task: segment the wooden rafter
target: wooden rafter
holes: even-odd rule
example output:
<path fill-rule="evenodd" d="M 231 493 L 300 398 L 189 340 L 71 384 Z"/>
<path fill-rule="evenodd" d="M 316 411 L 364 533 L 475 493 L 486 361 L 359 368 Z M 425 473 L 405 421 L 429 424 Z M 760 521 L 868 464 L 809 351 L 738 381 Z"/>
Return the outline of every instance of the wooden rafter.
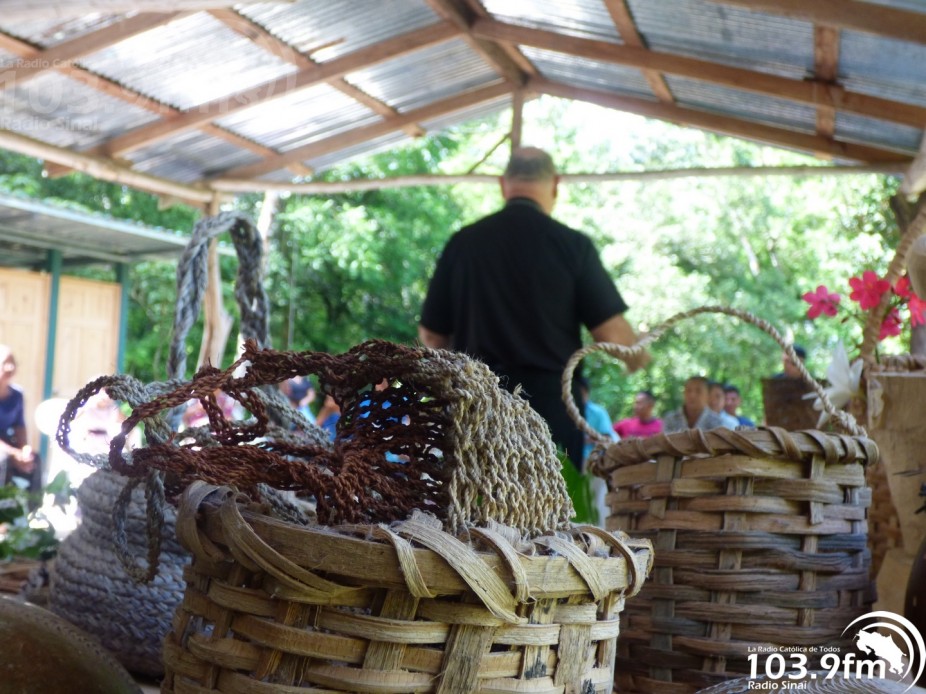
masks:
<path fill-rule="evenodd" d="M 559 180 L 566 184 L 672 180 L 684 178 L 837 176 L 871 174 L 901 174 L 906 166 L 901 162 L 869 165 L 753 167 L 727 167 L 707 168 L 697 167 L 661 170 L 597 173 L 562 173 Z M 313 181 L 298 183 L 256 180 L 218 179 L 211 181 L 211 188 L 225 193 L 268 192 L 280 193 L 284 192 L 325 195 L 352 192 L 425 186 L 441 186 L 463 184 L 498 185 L 498 174 L 469 174 L 445 174 L 413 175 L 374 179 L 358 179 L 346 181 Z"/>
<path fill-rule="evenodd" d="M 759 124 L 737 118 L 629 97 L 625 97 L 602 91 L 583 88 L 534 77 L 527 86 L 535 91 L 563 98 L 585 101 L 614 109 L 741 138 L 763 142 L 771 145 L 813 153 L 822 152 L 834 157 L 868 163 L 910 162 L 910 155 L 874 147 L 836 141 L 816 135 L 803 134 L 772 126 Z"/>
<path fill-rule="evenodd" d="M 470 33 L 470 27 L 479 17 L 489 17 L 477 2 L 474 7 L 464 0 L 426 0 L 429 6 L 440 16 L 454 25 L 460 30 L 465 41 L 490 64 L 498 74 L 515 86 L 521 86 L 530 74 L 537 74 L 536 70 L 515 47 L 475 37 Z"/>
<path fill-rule="evenodd" d="M 808 21 L 816 24 L 869 33 L 916 43 L 926 43 L 926 14 L 898 9 L 859 0 L 795 0 L 707 0 L 712 3 L 742 7 L 751 11 L 771 13 Z"/>
<path fill-rule="evenodd" d="M 295 161 L 302 161 L 327 154 L 398 131 L 408 124 L 431 120 L 510 93 L 511 86 L 504 82 L 500 82 L 457 95 L 373 124 L 358 128 L 287 151 L 281 154 L 252 165 L 243 166 L 219 173 L 215 177 L 230 178 L 255 178 L 282 168 Z"/>
<path fill-rule="evenodd" d="M 53 145 L 6 130 L 0 130 L 0 148 L 5 149 L 80 171 L 96 178 L 135 187 L 139 189 L 200 205 L 208 202 L 214 197 L 214 192 L 200 187 L 192 186 L 136 171 L 107 159 Z"/>
<path fill-rule="evenodd" d="M 183 13 L 142 13 L 127 18 L 100 29 L 57 44 L 44 50 L 40 50 L 29 60 L 14 64 L 4 69 L 0 78 L 0 89 L 19 86 L 45 72 L 57 69 L 61 65 L 69 64 L 97 51 L 157 27 L 162 26 L 180 16 Z"/>
<path fill-rule="evenodd" d="M 472 30 L 475 35 L 537 47 L 594 60 L 650 69 L 760 94 L 787 99 L 815 106 L 827 106 L 848 112 L 921 128 L 926 121 L 926 108 L 909 104 L 849 91 L 837 84 L 829 84 L 816 80 L 796 80 L 708 61 L 600 41 L 562 35 L 549 31 L 517 26 L 493 20 L 479 20 L 475 22 Z"/>
<path fill-rule="evenodd" d="M 72 79 L 109 96 L 126 102 L 160 116 L 166 117 L 179 114 L 180 110 L 157 101 L 127 87 L 72 63 L 65 63 L 55 66 L 55 70 Z M 244 137 L 213 124 L 209 124 L 202 129 L 210 135 L 252 152 L 261 157 L 274 156 L 277 152 Z M 22 40 L 0 32 L 0 48 L 26 61 L 36 60 L 42 51 Z M 308 176 L 312 172 L 298 163 L 288 168 L 297 175 Z M 60 173 L 64 167 L 59 165 L 55 173 Z"/>
<path fill-rule="evenodd" d="M 625 0 L 604 0 L 605 4 L 620 35 L 625 44 L 632 47 L 643 49 L 648 47 L 639 32 Z M 674 103 L 674 99 L 664 77 L 660 72 L 649 69 L 643 69 L 643 74 L 653 92 L 660 101 L 666 103 Z"/>
<path fill-rule="evenodd" d="M 301 71 L 309 70 L 318 67 L 317 63 L 277 37 L 258 24 L 230 9 L 211 10 L 210 14 L 225 25 L 281 59 L 294 65 Z M 362 104 L 377 114 L 388 118 L 399 114 L 396 109 L 368 94 L 342 77 L 338 77 L 327 81 L 333 88 Z M 411 124 L 403 130 L 412 137 L 418 137 L 424 134 L 424 129 L 419 124 Z"/>
<path fill-rule="evenodd" d="M 149 125 L 144 126 L 112 139 L 100 147 L 98 152 L 114 157 L 119 157 L 130 151 L 146 146 L 189 130 L 198 128 L 214 120 L 297 91 L 305 89 L 379 62 L 405 54 L 424 47 L 445 41 L 457 35 L 459 31 L 449 24 L 443 22 L 394 37 L 332 60 L 239 92 L 225 96 Z"/>
<path fill-rule="evenodd" d="M 839 30 L 832 27 L 814 26 L 814 75 L 817 80 L 831 84 L 836 84 L 838 74 L 839 50 Z M 835 136 L 835 109 L 827 106 L 818 106 L 816 116 L 817 134 L 831 138 Z"/>

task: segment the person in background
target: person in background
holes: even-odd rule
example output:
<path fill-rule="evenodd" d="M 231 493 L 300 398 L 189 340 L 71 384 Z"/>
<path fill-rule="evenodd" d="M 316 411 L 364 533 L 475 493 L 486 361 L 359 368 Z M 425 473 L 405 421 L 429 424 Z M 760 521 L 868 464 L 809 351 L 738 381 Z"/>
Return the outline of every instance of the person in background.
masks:
<path fill-rule="evenodd" d="M 719 416 L 708 407 L 708 379 L 702 376 L 692 376 L 685 382 L 683 394 L 683 404 L 681 408 L 670 412 L 663 417 L 663 428 L 666 434 L 696 428 L 705 430 L 717 428 L 724 426 Z"/>
<path fill-rule="evenodd" d="M 515 149 L 500 181 L 505 208 L 456 232 L 445 245 L 432 276 L 419 321 L 419 340 L 427 347 L 459 350 L 486 363 L 510 391 L 522 384 L 522 393 L 536 412 L 547 422 L 554 442 L 565 451 L 577 470 L 581 465 L 584 435 L 570 418 L 561 397 L 560 377 L 570 356 L 581 347 L 581 327 L 586 325 L 595 341 L 632 345 L 637 336 L 624 316 L 627 307 L 590 238 L 550 217 L 558 196 L 559 177 L 550 155 L 534 146 Z M 651 356 L 644 351 L 628 367 L 632 370 L 646 366 Z M 573 398 L 581 400 L 577 381 L 573 383 Z"/>
<path fill-rule="evenodd" d="M 14 483 L 29 490 L 32 494 L 40 494 L 42 487 L 41 461 L 28 443 L 28 437 L 25 420 L 25 404 L 22 390 L 13 384 L 16 371 L 16 361 L 11 349 L 5 345 L 0 345 L 0 470 L 2 474 L 0 478 L 4 485 Z"/>
<path fill-rule="evenodd" d="M 729 414 L 725 410 L 725 399 L 726 397 L 724 387 L 721 383 L 714 381 L 709 381 L 708 386 L 708 404 L 710 408 L 720 419 L 723 426 L 732 430 L 739 426 L 739 422 L 737 418 Z"/>
<path fill-rule="evenodd" d="M 613 441 L 618 441 L 619 437 L 612 427 L 612 421 L 605 408 L 590 400 L 590 386 L 588 380 L 584 377 L 579 377 L 578 382 L 584 408 L 584 416 L 587 422 L 594 430 Z M 587 476 L 596 518 L 592 519 L 598 527 L 604 528 L 606 519 L 610 510 L 606 504 L 607 486 L 605 480 L 597 476 L 589 474 Z M 596 445 L 586 433 L 583 451 L 583 469 L 585 469 L 585 463 Z"/>
<path fill-rule="evenodd" d="M 798 367 L 788 354 L 783 352 L 782 359 L 783 371 L 774 375 L 773 378 L 787 378 L 798 379 L 802 377 Z M 799 345 L 795 344 L 791 346 L 802 363 L 806 361 L 807 354 L 805 348 Z"/>
<path fill-rule="evenodd" d="M 316 418 L 316 424 L 328 433 L 331 441 L 334 441 L 337 432 L 336 427 L 338 421 L 340 417 L 340 409 L 338 404 L 330 394 L 326 395 L 323 403 Z"/>
<path fill-rule="evenodd" d="M 619 421 L 614 425 L 613 430 L 623 439 L 635 437 L 642 438 L 653 436 L 663 431 L 663 421 L 653 415 L 656 399 L 650 390 L 642 390 L 636 394 L 633 404 L 633 416 Z"/>
<path fill-rule="evenodd" d="M 587 422 L 594 430 L 613 441 L 619 440 L 618 434 L 613 430 L 611 418 L 604 407 L 590 400 L 590 388 L 588 380 L 584 377 L 580 377 L 579 382 L 580 393 L 584 404 L 584 416 Z M 583 452 L 583 466 L 594 447 L 594 442 L 586 434 Z"/>
<path fill-rule="evenodd" d="M 311 419 L 312 415 L 309 406 L 315 399 L 315 390 L 310 380 L 301 375 L 297 375 L 279 384 L 279 388 L 287 398 L 293 408 L 298 410 L 305 416 Z"/>
<path fill-rule="evenodd" d="M 724 408 L 726 413 L 736 418 L 741 426 L 751 427 L 755 427 L 754 420 L 737 413 L 742 402 L 742 398 L 739 390 L 735 385 L 727 384 L 723 388 L 725 396 L 725 403 Z"/>

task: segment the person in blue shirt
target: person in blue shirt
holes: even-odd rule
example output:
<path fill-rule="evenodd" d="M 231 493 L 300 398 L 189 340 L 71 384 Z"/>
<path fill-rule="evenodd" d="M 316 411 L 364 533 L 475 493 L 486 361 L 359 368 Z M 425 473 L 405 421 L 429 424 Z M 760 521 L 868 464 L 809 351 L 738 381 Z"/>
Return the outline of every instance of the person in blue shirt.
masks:
<path fill-rule="evenodd" d="M 743 401 L 739 390 L 735 385 L 727 384 L 723 388 L 725 395 L 725 402 L 724 409 L 726 413 L 736 418 L 741 426 L 755 427 L 755 422 L 749 418 L 739 414 L 737 411 Z"/>

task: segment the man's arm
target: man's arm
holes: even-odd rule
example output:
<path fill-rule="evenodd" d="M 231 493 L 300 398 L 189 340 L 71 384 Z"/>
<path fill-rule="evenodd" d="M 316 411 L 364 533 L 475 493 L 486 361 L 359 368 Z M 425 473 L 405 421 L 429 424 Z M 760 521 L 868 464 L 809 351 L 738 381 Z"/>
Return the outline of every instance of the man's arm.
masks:
<path fill-rule="evenodd" d="M 418 328 L 418 334 L 420 342 L 427 347 L 438 349 L 449 349 L 451 346 L 451 336 L 438 333 L 430 330 L 419 323 Z"/>
<path fill-rule="evenodd" d="M 603 342 L 614 343 L 626 346 L 631 346 L 636 342 L 637 338 L 635 331 L 621 314 L 616 314 L 589 331 L 596 342 Z M 648 352 L 644 351 L 638 357 L 626 361 L 629 371 L 633 372 L 646 366 L 652 359 Z"/>

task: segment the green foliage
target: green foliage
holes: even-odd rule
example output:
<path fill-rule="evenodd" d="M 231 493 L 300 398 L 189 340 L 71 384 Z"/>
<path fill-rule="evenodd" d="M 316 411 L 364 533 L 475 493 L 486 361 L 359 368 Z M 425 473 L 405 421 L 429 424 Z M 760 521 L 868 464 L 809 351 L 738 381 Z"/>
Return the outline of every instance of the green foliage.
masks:
<path fill-rule="evenodd" d="M 37 559 L 48 559 L 54 556 L 59 542 L 56 537 L 54 528 L 43 518 L 41 510 L 29 511 L 30 504 L 36 504 L 47 494 L 55 495 L 55 506 L 65 507 L 75 492 L 69 483 L 65 472 L 60 472 L 46 487 L 38 499 L 33 499 L 29 493 L 14 484 L 0 486 L 0 561 L 6 561 L 18 557 Z"/>

